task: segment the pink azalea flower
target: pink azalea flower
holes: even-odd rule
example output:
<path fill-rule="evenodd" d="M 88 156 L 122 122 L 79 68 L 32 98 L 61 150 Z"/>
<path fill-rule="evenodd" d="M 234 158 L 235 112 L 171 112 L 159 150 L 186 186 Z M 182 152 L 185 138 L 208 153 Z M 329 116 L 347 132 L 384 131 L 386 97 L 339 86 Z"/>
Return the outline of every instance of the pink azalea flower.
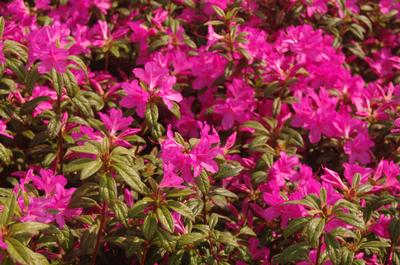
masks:
<path fill-rule="evenodd" d="M 133 118 L 129 117 L 123 117 L 123 112 L 119 109 L 110 109 L 109 114 L 99 113 L 100 118 L 110 133 L 110 135 L 116 135 L 117 132 L 122 130 L 126 130 L 130 125 L 133 121 Z"/>
<path fill-rule="evenodd" d="M 124 199 L 126 204 L 130 207 L 132 207 L 134 203 L 132 192 L 128 189 L 126 187 L 124 190 Z"/>
<path fill-rule="evenodd" d="M 53 171 L 51 170 L 44 169 L 40 169 L 40 176 L 33 175 L 31 179 L 36 188 L 43 191 L 48 195 L 52 195 L 51 194 L 55 189 L 57 185 L 61 185 L 63 188 L 67 183 L 67 182 L 66 178 L 62 175 L 54 175 Z"/>
<path fill-rule="evenodd" d="M 349 189 L 348 188 L 347 185 L 342 181 L 338 173 L 334 171 L 327 168 L 323 167 L 325 174 L 321 176 L 321 179 L 325 182 L 330 184 L 337 188 L 338 188 L 344 191 Z"/>
<path fill-rule="evenodd" d="M 380 237 L 388 239 L 390 238 L 389 229 L 389 225 L 391 221 L 391 219 L 389 216 L 381 215 L 377 221 L 370 229 L 371 231 Z"/>
<path fill-rule="evenodd" d="M 194 177 L 198 177 L 203 170 L 213 173 L 217 172 L 218 166 L 214 160 L 216 156 L 222 153 L 222 149 L 219 147 L 220 141 L 219 137 L 214 128 L 210 134 L 211 129 L 209 125 L 199 123 L 200 129 L 200 138 L 194 146 L 189 150 L 175 140 L 171 129 L 171 125 L 168 126 L 167 133 L 167 139 L 162 142 L 161 147 L 161 152 L 160 156 L 163 160 L 164 176 L 162 183 L 163 187 L 179 186 L 183 183 L 182 179 L 187 182 L 192 182 Z"/>
<path fill-rule="evenodd" d="M 103 113 L 99 113 L 100 118 L 108 131 L 109 135 L 115 140 L 115 145 L 120 145 L 125 147 L 129 147 L 131 146 L 128 142 L 123 139 L 127 137 L 135 134 L 141 130 L 128 127 L 133 122 L 133 118 L 129 117 L 123 117 L 123 112 L 119 109 L 110 109 L 108 115 Z M 123 131 L 120 133 L 118 132 Z"/>
<path fill-rule="evenodd" d="M 307 5 L 307 14 L 309 17 L 313 16 L 314 13 L 323 14 L 325 14 L 328 10 L 327 3 L 329 2 L 325 0 L 303 0 L 303 4 Z"/>
<path fill-rule="evenodd" d="M 222 115 L 222 128 L 226 130 L 230 129 L 234 125 L 235 121 L 240 123 L 245 121 L 251 118 L 251 114 L 254 109 L 255 105 L 254 94 L 254 90 L 249 86 L 239 79 L 234 79 L 232 83 L 227 85 L 227 98 L 223 101 L 214 106 L 214 112 L 218 114 Z"/>
<path fill-rule="evenodd" d="M 40 29 L 36 30 L 32 32 L 29 38 L 29 54 L 30 62 L 32 63 L 37 60 L 40 60 L 41 62 L 38 69 L 40 73 L 47 73 L 54 69 L 60 73 L 64 73 L 68 64 L 68 60 L 69 52 L 64 47 L 66 44 L 66 38 L 69 34 L 69 30 L 66 29 L 60 25 L 54 25 L 50 26 L 46 26 Z"/>
<path fill-rule="evenodd" d="M 299 205 L 283 205 L 286 201 L 279 193 L 279 192 L 275 190 L 271 193 L 265 192 L 263 194 L 263 198 L 265 202 L 269 207 L 265 208 L 263 215 L 266 221 L 272 221 L 280 216 L 281 223 L 280 223 L 283 228 L 285 228 L 291 218 L 298 218 L 302 216 L 303 212 Z M 297 198 L 291 196 L 291 200 L 299 199 L 301 198 L 296 196 Z"/>
<path fill-rule="evenodd" d="M 161 67 L 154 62 L 145 63 L 145 69 L 137 68 L 133 70 L 133 72 L 137 78 L 147 85 L 147 90 L 144 90 L 134 81 L 130 83 L 124 83 L 122 86 L 127 95 L 121 102 L 122 105 L 128 107 L 136 107 L 139 116 L 143 116 L 147 102 L 149 101 L 151 97 L 160 97 L 168 108 L 169 109 L 173 109 L 173 103 L 182 101 L 182 97 L 181 94 L 173 89 L 177 79 L 173 76 L 169 75 L 169 71 L 165 68 Z"/>
<path fill-rule="evenodd" d="M 226 63 L 227 63 L 226 58 L 219 54 L 214 52 L 207 52 L 200 49 L 198 56 L 192 57 L 192 62 L 193 66 L 192 69 L 192 73 L 195 78 L 193 82 L 193 89 L 199 90 L 205 87 L 210 88 L 213 84 L 213 83 L 219 76 L 223 75 Z"/>
<path fill-rule="evenodd" d="M 35 86 L 32 91 L 32 95 L 30 99 L 33 99 L 37 97 L 43 96 L 47 96 L 51 100 L 41 102 L 36 106 L 32 114 L 33 117 L 40 115 L 43 111 L 52 109 L 53 108 L 52 101 L 56 100 L 57 99 L 57 95 L 55 91 L 51 90 L 49 87 L 45 86 Z"/>
<path fill-rule="evenodd" d="M 194 97 L 185 97 L 180 103 L 180 109 L 181 115 L 180 119 L 175 119 L 175 123 L 174 121 L 173 124 L 178 131 L 184 136 L 187 136 L 194 137 L 198 135 L 198 131 L 196 126 L 197 122 L 196 118 L 191 109 L 191 107 L 194 101 Z"/>
<path fill-rule="evenodd" d="M 360 131 L 355 138 L 349 141 L 344 145 L 344 149 L 345 153 L 349 156 L 349 162 L 351 163 L 355 163 L 353 162 L 358 161 L 361 163 L 365 164 L 370 162 L 371 160 L 371 154 L 370 148 L 374 147 L 374 142 L 370 140 L 370 139 L 367 132 L 365 131 Z"/>
<path fill-rule="evenodd" d="M 2 135 L 8 138 L 13 139 L 14 137 L 8 133 L 7 134 L 7 130 L 6 123 L 2 120 L 0 120 L 0 135 Z"/>
<path fill-rule="evenodd" d="M 374 189 L 372 190 L 379 190 L 383 188 L 386 188 L 391 190 L 398 191 L 400 190 L 400 183 L 398 179 L 398 177 L 400 174 L 400 168 L 397 164 L 392 161 L 385 160 L 381 160 L 376 168 L 371 181 L 380 183 L 383 179 L 385 179 L 382 183 L 378 185 L 374 185 Z"/>
<path fill-rule="evenodd" d="M 400 134 L 400 118 L 397 118 L 394 122 L 393 127 L 395 127 L 391 129 L 391 133 L 398 134 Z"/>
<path fill-rule="evenodd" d="M 182 221 L 181 215 L 180 214 L 176 212 L 172 212 L 172 215 L 174 223 L 174 232 L 176 233 L 183 234 L 187 233 L 187 231 Z"/>
<path fill-rule="evenodd" d="M 121 102 L 121 106 L 127 108 L 135 108 L 138 115 L 142 118 L 144 117 L 144 113 L 146 110 L 146 105 L 150 98 L 150 94 L 146 91 L 141 88 L 137 80 L 133 80 L 130 84 L 126 82 L 121 85 L 122 88 L 126 94 L 126 96 L 122 98 Z"/>
<path fill-rule="evenodd" d="M 18 198 L 18 202 L 22 211 L 21 221 L 26 222 L 30 222 L 32 221 L 46 223 L 56 222 L 61 228 L 65 226 L 65 221 L 70 219 L 80 214 L 82 209 L 70 209 L 68 205 L 75 188 L 66 189 L 65 186 L 67 182 L 63 175 L 54 176 L 51 170 L 41 169 L 39 176 L 32 175 L 32 171 L 26 175 L 27 180 L 23 179 L 22 178 L 21 183 L 28 183 L 31 179 L 33 184 L 37 189 L 45 191 L 44 196 L 38 197 L 30 196 L 28 201 L 24 201 L 23 197 Z"/>
<path fill-rule="evenodd" d="M 298 157 L 294 156 L 288 156 L 286 153 L 282 152 L 280 154 L 280 158 L 273 164 L 270 170 L 270 174 L 273 179 L 274 179 L 276 184 L 280 186 L 282 186 L 285 184 L 285 180 L 293 180 L 297 178 L 298 174 L 295 168 L 296 167 L 300 165 Z"/>
<path fill-rule="evenodd" d="M 259 241 L 258 239 L 254 238 L 250 238 L 248 242 L 250 252 L 252 256 L 253 260 L 260 260 L 264 261 L 260 264 L 265 265 L 270 265 L 269 259 L 270 257 L 270 250 L 266 247 L 260 246 Z"/>

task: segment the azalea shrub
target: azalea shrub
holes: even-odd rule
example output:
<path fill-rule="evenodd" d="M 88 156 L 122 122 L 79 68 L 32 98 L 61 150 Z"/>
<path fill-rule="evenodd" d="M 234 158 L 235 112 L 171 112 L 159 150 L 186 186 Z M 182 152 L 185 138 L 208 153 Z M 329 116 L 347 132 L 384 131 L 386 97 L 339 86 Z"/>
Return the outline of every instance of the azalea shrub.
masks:
<path fill-rule="evenodd" d="M 309 265 L 400 265 L 400 2 L 396 0 L 35 0 L 12 0 L 0 2 L 0 264 L 11 265 L 87 264 L 168 265 L 190 264 L 227 265 L 286 264 Z"/>

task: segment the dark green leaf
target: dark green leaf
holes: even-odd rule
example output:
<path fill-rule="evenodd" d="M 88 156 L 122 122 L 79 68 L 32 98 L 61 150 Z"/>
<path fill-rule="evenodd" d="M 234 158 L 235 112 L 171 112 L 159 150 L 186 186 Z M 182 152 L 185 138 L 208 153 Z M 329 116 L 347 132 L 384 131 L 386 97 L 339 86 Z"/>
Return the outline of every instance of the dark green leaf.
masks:
<path fill-rule="evenodd" d="M 206 234 L 193 232 L 194 233 L 190 233 L 184 234 L 178 239 L 177 246 L 178 248 L 182 248 L 189 244 L 194 245 L 196 245 L 205 239 L 207 236 Z"/>
<path fill-rule="evenodd" d="M 161 208 L 157 208 L 156 213 L 159 221 L 168 232 L 173 233 L 174 229 L 174 223 L 173 218 L 170 212 L 167 208 L 162 206 Z"/>
<path fill-rule="evenodd" d="M 167 207 L 185 217 L 189 218 L 190 220 L 194 221 L 194 215 L 191 209 L 184 204 L 180 202 L 176 201 L 168 201 L 167 205 L 169 206 Z"/>
<path fill-rule="evenodd" d="M 287 238 L 291 235 L 299 231 L 304 228 L 311 219 L 311 217 L 302 217 L 304 218 L 295 219 L 290 222 L 288 226 L 283 232 L 284 237 Z"/>
<path fill-rule="evenodd" d="M 143 226 L 143 232 L 146 239 L 147 240 L 151 240 L 155 234 L 158 228 L 158 224 L 157 219 L 154 215 L 155 214 L 149 214 L 151 215 L 147 215 L 144 221 Z"/>

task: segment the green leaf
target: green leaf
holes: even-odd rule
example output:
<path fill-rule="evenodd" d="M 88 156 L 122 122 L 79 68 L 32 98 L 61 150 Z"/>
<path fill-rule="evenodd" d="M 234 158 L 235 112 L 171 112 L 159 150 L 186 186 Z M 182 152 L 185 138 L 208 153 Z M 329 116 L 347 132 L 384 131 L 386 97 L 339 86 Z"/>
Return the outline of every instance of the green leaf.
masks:
<path fill-rule="evenodd" d="M 322 218 L 317 217 L 317 218 L 310 219 L 312 220 L 308 223 L 307 227 L 307 231 L 308 239 L 310 243 L 311 246 L 315 248 L 318 246 L 320 237 L 321 237 L 324 230 L 325 224 L 325 220 Z"/>
<path fill-rule="evenodd" d="M 25 85 L 26 89 L 31 96 L 32 92 L 32 91 L 37 81 L 40 77 L 40 75 L 38 72 L 38 64 L 34 64 L 31 68 L 26 74 L 25 79 Z"/>
<path fill-rule="evenodd" d="M 180 214 L 185 217 L 186 217 L 192 221 L 194 221 L 195 216 L 191 209 L 184 204 L 178 201 L 168 201 L 167 204 L 168 208 Z"/>
<path fill-rule="evenodd" d="M 55 139 L 58 135 L 61 129 L 62 125 L 61 120 L 60 122 L 60 118 L 58 115 L 54 115 L 56 116 L 52 117 L 48 124 L 47 128 L 48 136 L 51 139 Z"/>
<path fill-rule="evenodd" d="M 5 22 L 3 17 L 0 17 L 0 38 L 2 39 L 4 31 L 5 26 Z"/>
<path fill-rule="evenodd" d="M 340 250 L 340 254 L 341 260 L 340 265 L 352 265 L 354 258 L 354 252 L 350 251 L 345 247 L 342 247 Z"/>
<path fill-rule="evenodd" d="M 366 33 L 365 29 L 361 26 L 357 24 L 353 23 L 354 24 L 351 24 L 350 28 L 349 28 L 352 33 L 361 40 L 365 39 L 364 38 L 364 34 Z"/>
<path fill-rule="evenodd" d="M 274 261 L 278 263 L 279 264 L 284 264 L 293 263 L 297 261 L 306 260 L 308 259 L 309 253 L 309 249 L 310 247 L 305 243 L 296 243 L 298 244 L 293 244 L 291 245 L 287 248 L 283 250 L 280 254 L 276 255 L 273 257 Z"/>
<path fill-rule="evenodd" d="M 17 206 L 16 199 L 15 195 L 13 193 L 11 196 L 4 198 L 3 197 L 1 201 L 3 205 L 3 209 L 0 213 L 0 227 L 3 227 L 7 225 L 11 222 L 15 212 Z"/>
<path fill-rule="evenodd" d="M 333 235 L 331 234 L 325 234 L 324 236 L 324 240 L 326 245 L 329 258 L 334 265 L 339 265 L 340 263 L 341 256 L 340 255 L 340 245 Z"/>
<path fill-rule="evenodd" d="M 210 187 L 210 182 L 207 173 L 204 171 L 202 171 L 200 175 L 196 178 L 196 182 L 198 187 L 203 194 L 208 194 Z"/>
<path fill-rule="evenodd" d="M 64 171 L 64 173 L 69 173 L 76 172 L 80 171 L 86 167 L 87 167 L 87 163 L 89 163 L 93 161 L 93 159 L 87 158 L 78 158 L 65 165 L 63 169 Z"/>
<path fill-rule="evenodd" d="M 284 134 L 288 135 L 289 139 L 288 138 L 288 143 L 290 143 L 300 147 L 303 147 L 304 145 L 304 141 L 302 135 L 297 131 L 291 128 L 287 127 L 281 130 L 281 135 Z"/>
<path fill-rule="evenodd" d="M 357 247 L 360 249 L 364 249 L 379 250 L 381 248 L 386 248 L 390 247 L 390 244 L 386 241 L 367 241 L 362 243 Z"/>
<path fill-rule="evenodd" d="M 99 191 L 99 187 L 97 183 L 90 182 L 82 185 L 76 189 L 72 196 L 68 207 L 73 208 L 88 208 L 98 204 L 97 203 L 94 199 L 90 198 L 91 196 L 96 197 L 94 196 L 98 196 Z"/>
<path fill-rule="evenodd" d="M 243 168 L 240 164 L 234 164 L 236 165 L 225 163 L 224 165 L 219 168 L 219 170 L 214 177 L 216 179 L 222 179 L 228 177 L 233 177 L 239 175 Z"/>
<path fill-rule="evenodd" d="M 69 151 L 73 152 L 82 153 L 97 155 L 100 153 L 98 148 L 94 145 L 87 142 L 85 144 L 80 146 L 76 146 L 69 148 Z"/>
<path fill-rule="evenodd" d="M 11 162 L 12 157 L 13 155 L 11 151 L 2 144 L 0 142 L 0 159 L 5 165 L 9 165 Z"/>
<path fill-rule="evenodd" d="M 62 95 L 62 91 L 64 86 L 64 82 L 63 75 L 59 73 L 53 68 L 51 72 L 51 77 L 53 86 L 58 96 L 60 96 Z"/>
<path fill-rule="evenodd" d="M 226 16 L 224 10 L 219 7 L 220 6 L 213 5 L 212 7 L 216 13 L 217 14 L 222 18 L 226 18 L 224 17 Z"/>
<path fill-rule="evenodd" d="M 304 205 L 309 207 L 313 210 L 317 210 L 320 209 L 319 203 L 315 196 L 311 196 L 309 195 L 304 198 L 305 199 L 300 200 L 296 200 L 285 202 L 284 205 L 291 204 L 299 204 Z"/>
<path fill-rule="evenodd" d="M 238 199 L 238 196 L 234 193 L 226 189 L 222 188 L 217 188 L 212 191 L 213 196 L 214 195 L 220 195 L 226 197 L 232 198 L 234 199 Z"/>
<path fill-rule="evenodd" d="M 91 105 L 89 100 L 86 98 L 80 93 L 78 93 L 72 100 L 73 104 L 78 108 L 81 113 L 88 117 L 94 117 L 94 113 Z"/>
<path fill-rule="evenodd" d="M 28 51 L 27 47 L 18 42 L 12 40 L 6 39 L 4 42 L 3 51 L 5 55 L 9 54 L 10 53 L 16 55 L 18 58 L 11 58 L 19 61 L 20 58 L 23 62 L 27 62 L 28 56 Z M 7 65 L 10 61 L 11 60 L 7 60 Z M 10 58 L 11 56 L 10 57 L 6 56 L 6 58 Z M 21 79 L 21 81 L 23 80 L 25 79 Z"/>
<path fill-rule="evenodd" d="M 66 87 L 67 94 L 70 98 L 74 98 L 78 93 L 79 91 L 79 87 L 76 79 L 74 74 L 69 70 L 67 70 L 63 75 L 65 87 Z"/>
<path fill-rule="evenodd" d="M 250 236 L 253 237 L 257 237 L 257 235 L 250 227 L 246 226 L 245 226 L 241 228 L 239 234 L 244 235 Z"/>
<path fill-rule="evenodd" d="M 170 108 L 171 113 L 178 119 L 180 119 L 181 118 L 180 107 L 176 102 L 173 102 L 173 106 L 171 110 Z"/>
<path fill-rule="evenodd" d="M 17 240 L 12 238 L 8 238 L 4 240 L 7 245 L 7 251 L 13 261 L 17 262 L 23 265 L 47 265 L 49 264 L 46 258 L 42 255 L 34 252 L 30 249 Z"/>
<path fill-rule="evenodd" d="M 221 232 L 218 236 L 217 241 L 225 245 L 229 245 L 234 247 L 238 247 L 239 245 L 237 241 L 238 241 L 236 237 L 234 236 L 229 232 Z"/>
<path fill-rule="evenodd" d="M 177 243 L 177 248 L 182 248 L 190 244 L 195 246 L 196 245 L 204 240 L 207 236 L 206 234 L 194 232 L 192 233 L 183 234 L 178 240 Z"/>
<path fill-rule="evenodd" d="M 129 165 L 113 164 L 112 166 L 127 184 L 137 192 L 143 195 L 149 194 L 149 190 L 146 185 L 142 182 L 138 173 L 135 169 L 128 166 Z"/>
<path fill-rule="evenodd" d="M 389 225 L 389 229 L 390 237 L 392 241 L 396 241 L 400 236 L 400 219 L 396 217 L 393 217 Z"/>
<path fill-rule="evenodd" d="M 186 197 L 195 193 L 193 190 L 186 188 L 182 188 L 184 189 L 175 189 L 169 190 L 166 192 L 167 196 L 167 198 L 173 198 L 182 197 Z"/>
<path fill-rule="evenodd" d="M 83 180 L 93 175 L 99 171 L 102 167 L 103 166 L 103 162 L 99 159 L 97 159 L 90 162 L 86 163 L 86 165 L 82 170 L 80 176 L 81 180 Z"/>
<path fill-rule="evenodd" d="M 128 211 L 128 216 L 132 218 L 134 218 L 143 213 L 145 209 L 149 207 L 150 206 L 154 205 L 154 200 L 148 197 L 146 197 L 141 200 L 134 203 L 133 207 Z"/>
<path fill-rule="evenodd" d="M 341 220 L 348 224 L 352 225 L 353 226 L 362 230 L 365 229 L 365 223 L 363 219 L 358 217 L 354 214 L 349 214 L 341 213 L 336 215 L 336 218 Z"/>
<path fill-rule="evenodd" d="M 161 208 L 157 208 L 156 213 L 159 221 L 168 232 L 173 233 L 174 229 L 174 223 L 173 218 L 170 212 L 166 207 L 162 206 Z"/>
<path fill-rule="evenodd" d="M 158 224 L 157 219 L 154 214 L 149 214 L 151 215 L 147 215 L 144 221 L 143 226 L 143 232 L 146 239 L 147 240 L 151 240 L 157 231 L 158 227 Z"/>
<path fill-rule="evenodd" d="M 287 227 L 283 232 L 284 237 L 287 238 L 291 235 L 299 231 L 305 227 L 311 219 L 311 217 L 302 217 L 304 218 L 295 219 L 291 221 Z"/>
<path fill-rule="evenodd" d="M 153 103 L 148 103 L 146 106 L 146 110 L 145 114 L 146 122 L 147 122 L 149 126 L 153 126 L 157 123 L 159 114 L 157 104 Z"/>
<path fill-rule="evenodd" d="M 282 103 L 280 98 L 278 97 L 274 99 L 272 108 L 273 112 L 273 117 L 277 117 L 280 114 L 281 110 Z"/>
<path fill-rule="evenodd" d="M 158 123 L 159 112 L 158 107 L 156 103 L 151 102 L 146 105 L 145 120 L 147 125 L 150 129 L 153 136 L 156 140 L 162 136 L 162 128 L 161 124 Z"/>
<path fill-rule="evenodd" d="M 175 245 L 176 241 L 174 236 L 173 238 L 172 235 L 166 231 L 162 230 L 163 229 L 158 229 L 157 231 L 157 235 L 154 240 L 157 241 L 157 245 L 159 245 L 159 246 L 167 251 L 172 253 L 175 249 Z"/>
<path fill-rule="evenodd" d="M 47 224 L 36 222 L 26 222 L 22 223 L 16 223 L 10 226 L 9 225 L 9 230 L 10 236 L 13 236 L 21 234 L 27 234 L 31 236 L 36 235 L 42 230 L 49 228 L 49 225 Z"/>
<path fill-rule="evenodd" d="M 70 60 L 76 65 L 85 73 L 86 77 L 88 77 L 88 73 L 86 65 L 80 57 L 76 56 L 69 56 L 68 59 Z"/>
<path fill-rule="evenodd" d="M 255 130 L 256 132 L 257 133 L 267 135 L 269 135 L 269 132 L 260 122 L 256 121 L 247 121 L 242 124 L 241 127 L 246 128 L 250 128 Z"/>
<path fill-rule="evenodd" d="M 117 195 L 117 187 L 114 178 L 110 177 L 105 174 L 101 174 L 99 177 L 100 195 L 102 202 L 106 202 L 108 204 L 112 201 L 116 199 Z"/>
<path fill-rule="evenodd" d="M 321 188 L 320 191 L 320 197 L 322 205 L 326 205 L 327 199 L 327 193 L 325 188 Z"/>
<path fill-rule="evenodd" d="M 123 201 L 119 200 L 114 200 L 110 205 L 118 220 L 126 227 L 129 227 L 128 218 L 128 209 L 126 205 Z"/>

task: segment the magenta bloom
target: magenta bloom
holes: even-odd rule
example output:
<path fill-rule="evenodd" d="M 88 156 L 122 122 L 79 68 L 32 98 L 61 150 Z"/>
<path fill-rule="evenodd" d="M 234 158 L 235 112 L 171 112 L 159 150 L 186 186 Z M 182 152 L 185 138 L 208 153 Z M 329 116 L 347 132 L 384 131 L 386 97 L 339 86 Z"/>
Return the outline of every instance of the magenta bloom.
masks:
<path fill-rule="evenodd" d="M 394 121 L 394 125 L 391 131 L 391 133 L 398 134 L 400 134 L 400 118 L 398 118 Z"/>
<path fill-rule="evenodd" d="M 254 90 L 249 86 L 239 79 L 234 79 L 232 83 L 227 85 L 227 98 L 223 101 L 214 106 L 214 112 L 222 116 L 222 128 L 226 130 L 230 129 L 234 125 L 235 121 L 240 123 L 250 119 L 252 111 L 254 110 L 255 105 L 254 94 Z"/>
<path fill-rule="evenodd" d="M 280 186 L 282 186 L 285 184 L 285 180 L 294 180 L 297 176 L 298 174 L 295 168 L 295 167 L 300 166 L 299 160 L 298 157 L 294 156 L 289 156 L 285 153 L 281 151 L 279 160 L 276 161 L 271 168 L 270 172 L 271 176 L 275 181 L 274 182 Z"/>
<path fill-rule="evenodd" d="M 389 231 L 389 225 L 391 221 L 391 218 L 388 216 L 381 215 L 375 224 L 371 227 L 371 231 L 383 238 L 389 239 L 390 238 Z"/>
<path fill-rule="evenodd" d="M 353 162 L 358 161 L 361 163 L 365 164 L 370 162 L 371 160 L 370 148 L 374 147 L 374 142 L 370 140 L 370 139 L 367 132 L 363 131 L 364 132 L 359 132 L 355 138 L 349 141 L 344 145 L 344 149 L 345 153 L 349 156 L 349 162 L 351 163 L 355 163 Z"/>
<path fill-rule="evenodd" d="M 169 75 L 168 69 L 160 66 L 154 62 L 145 63 L 145 69 L 137 68 L 133 70 L 134 75 L 145 84 L 147 85 L 146 90 L 143 90 L 135 80 L 130 83 L 125 83 L 121 86 L 127 95 L 126 97 L 122 99 L 121 104 L 126 107 L 136 107 L 139 116 L 143 117 L 147 102 L 153 97 L 160 97 L 168 109 L 173 109 L 173 102 L 179 102 L 183 99 L 180 93 L 174 90 L 173 87 L 176 82 L 176 77 Z"/>
<path fill-rule="evenodd" d="M 2 135 L 8 138 L 13 139 L 14 137 L 5 131 L 7 130 L 6 123 L 2 120 L 0 120 L 0 135 Z"/>
<path fill-rule="evenodd" d="M 32 32 L 29 38 L 29 54 L 30 62 L 32 63 L 37 60 L 42 61 L 38 69 L 40 73 L 47 73 L 54 69 L 60 73 L 64 73 L 68 64 L 68 58 L 69 54 L 68 50 L 63 47 L 66 45 L 66 38 L 69 34 L 69 30 L 64 29 L 61 25 L 54 25 L 50 26 L 46 26 L 40 29 L 36 30 Z"/>
<path fill-rule="evenodd" d="M 119 109 L 111 109 L 108 115 L 103 113 L 99 113 L 100 118 L 104 124 L 104 125 L 108 131 L 109 135 L 115 139 L 115 144 L 127 147 L 132 146 L 128 142 L 124 140 L 124 138 L 135 134 L 140 131 L 140 129 L 134 128 L 129 127 L 133 121 L 133 118 L 129 117 L 123 117 L 123 112 Z"/>
<path fill-rule="evenodd" d="M 22 215 L 21 220 L 24 222 L 28 222 L 32 221 L 46 223 L 56 222 L 61 228 L 64 226 L 66 221 L 80 214 L 81 209 L 72 209 L 68 208 L 68 205 L 75 188 L 65 188 L 67 181 L 63 175 L 54 175 L 52 171 L 47 169 L 40 169 L 40 175 L 36 176 L 31 170 L 26 174 L 25 178 L 21 179 L 21 189 L 24 190 L 23 184 L 31 181 L 36 188 L 45 192 L 44 196 L 37 197 L 33 196 L 29 196 L 29 200 L 25 201 L 23 197 L 18 198 L 18 202 L 22 211 Z"/>
<path fill-rule="evenodd" d="M 163 161 L 164 177 L 161 185 L 165 187 L 178 187 L 183 181 L 192 182 L 195 177 L 199 176 L 203 169 L 211 173 L 216 173 L 218 170 L 218 165 L 214 160 L 217 155 L 222 154 L 222 150 L 220 147 L 220 139 L 214 128 L 210 134 L 211 129 L 209 125 L 199 123 L 200 129 L 200 138 L 190 150 L 175 140 L 171 129 L 171 125 L 168 126 L 167 134 L 167 138 L 161 145 L 161 152 L 160 156 Z"/>
<path fill-rule="evenodd" d="M 327 168 L 323 167 L 325 174 L 321 176 L 321 178 L 324 182 L 328 183 L 333 186 L 342 190 L 348 190 L 347 186 L 346 185 L 341 179 L 338 173 L 334 171 Z"/>
<path fill-rule="evenodd" d="M 146 91 L 142 89 L 139 85 L 137 80 L 133 80 L 131 83 L 126 82 L 121 85 L 121 86 L 126 94 L 126 95 L 121 101 L 121 106 L 128 108 L 135 108 L 138 115 L 143 118 L 146 109 L 146 105 L 149 100 L 150 96 L 150 94 Z"/>
<path fill-rule="evenodd" d="M 299 205 L 283 205 L 286 201 L 279 193 L 279 192 L 275 190 L 270 193 L 267 192 L 263 193 L 263 198 L 265 202 L 268 206 L 264 211 L 264 216 L 265 220 L 269 221 L 273 221 L 275 219 L 279 217 L 281 221 L 281 226 L 286 227 L 288 223 L 291 218 L 298 218 L 302 216 L 302 211 Z M 292 197 L 291 200 L 300 199 L 297 195 L 296 198 Z"/>

